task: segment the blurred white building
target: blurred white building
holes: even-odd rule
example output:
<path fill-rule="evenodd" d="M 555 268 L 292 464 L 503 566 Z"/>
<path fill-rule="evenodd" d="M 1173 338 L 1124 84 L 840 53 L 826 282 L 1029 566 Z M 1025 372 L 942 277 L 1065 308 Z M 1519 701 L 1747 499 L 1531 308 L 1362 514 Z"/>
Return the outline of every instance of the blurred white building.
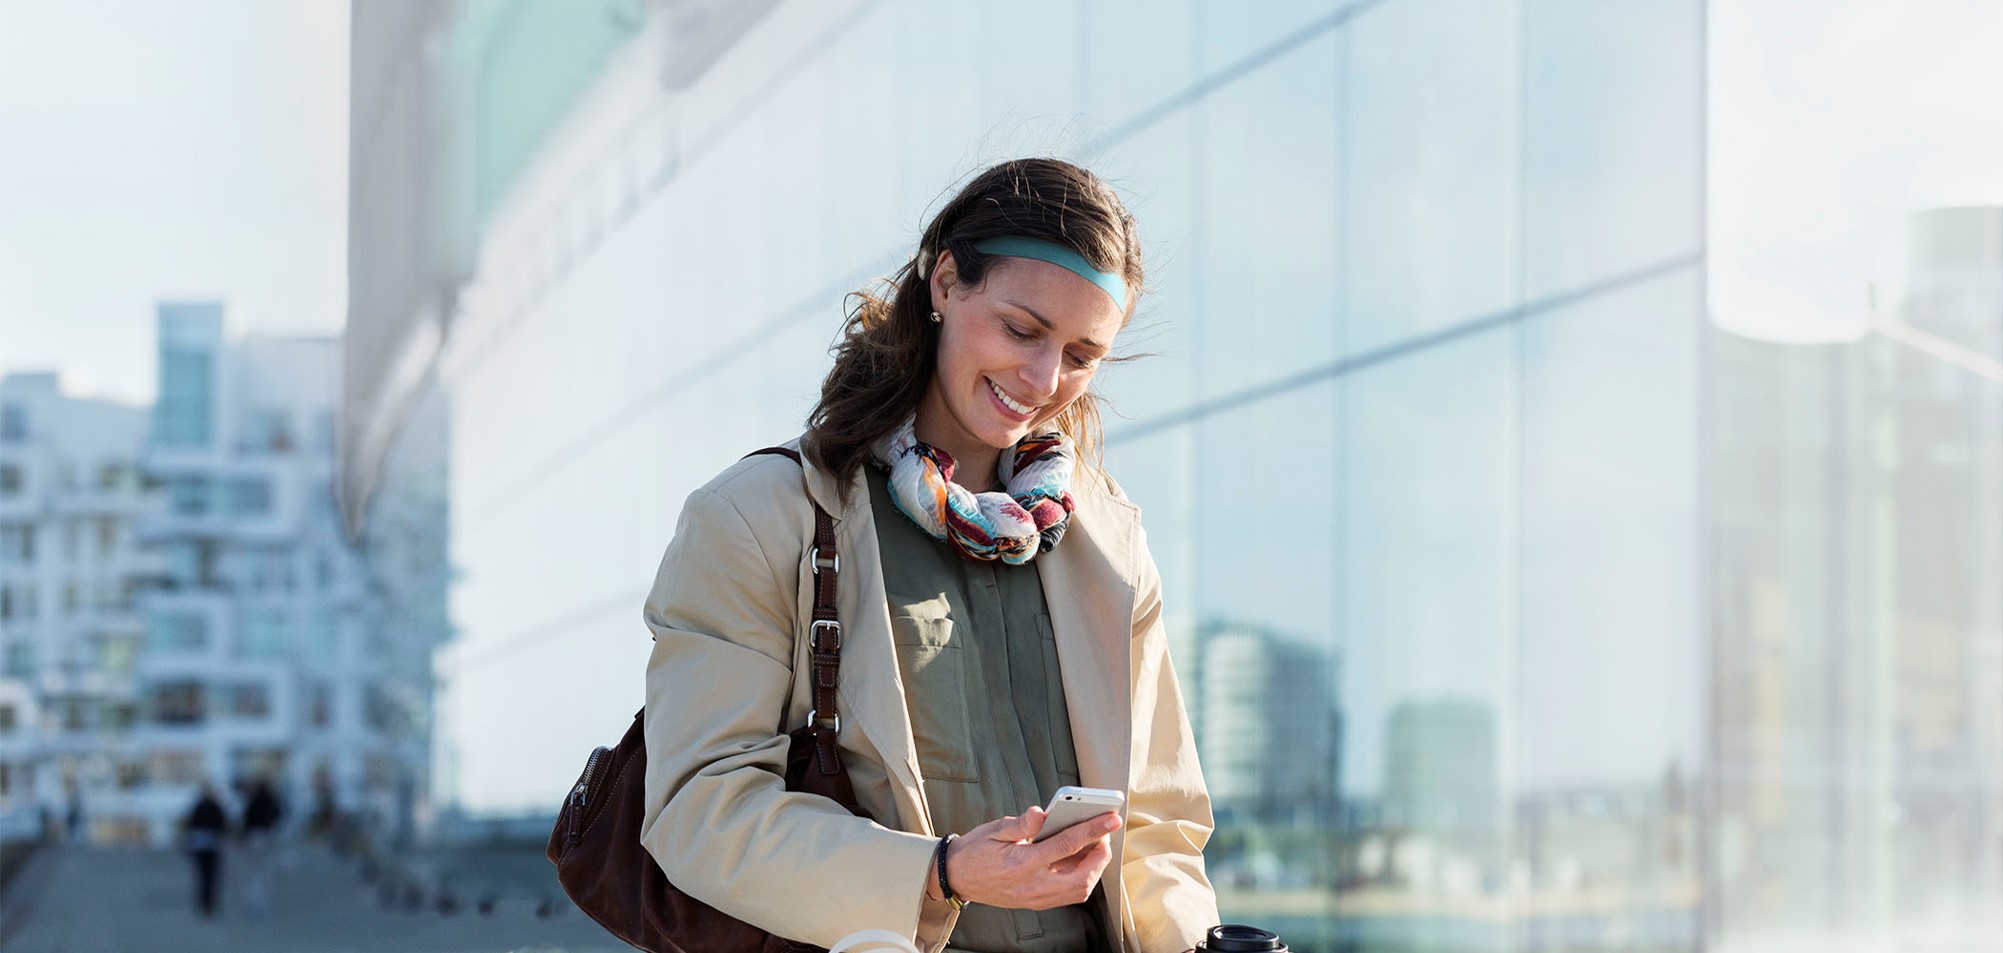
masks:
<path fill-rule="evenodd" d="M 90 801 L 130 780 L 141 757 L 128 741 L 142 703 L 133 672 L 143 627 L 134 599 L 153 568 L 135 544 L 134 529 L 145 504 L 137 465 L 148 422 L 144 408 L 63 395 L 55 373 L 19 373 L 0 379 L 0 814 L 1 838 L 37 831 L 44 819 L 66 821 L 74 803 Z"/>
<path fill-rule="evenodd" d="M 222 305 L 197 301 L 159 306 L 159 399 L 152 411 L 61 397 L 53 375 L 14 375 L 0 391 L 6 426 L 0 442 L 0 527 L 7 549 L 0 575 L 7 679 L 0 682 L 0 793 L 15 810 L 79 816 L 79 835 L 105 842 L 168 842 L 203 782 L 222 788 L 263 776 L 277 785 L 298 823 L 327 808 L 358 814 L 389 836 L 408 830 L 429 789 L 430 653 L 445 633 L 414 618 L 411 606 L 439 574 L 388 567 L 402 578 L 386 585 L 342 533 L 332 489 L 340 343 L 336 338 L 225 337 Z"/>

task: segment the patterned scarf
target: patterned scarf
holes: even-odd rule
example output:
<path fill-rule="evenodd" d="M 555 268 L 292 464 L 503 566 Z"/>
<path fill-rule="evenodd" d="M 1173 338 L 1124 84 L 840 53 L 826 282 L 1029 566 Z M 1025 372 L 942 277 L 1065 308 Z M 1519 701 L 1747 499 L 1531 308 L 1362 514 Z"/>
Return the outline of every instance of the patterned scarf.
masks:
<path fill-rule="evenodd" d="M 1074 451 L 1071 439 L 1057 431 L 1029 436 L 1001 455 L 997 469 L 1006 491 L 974 493 L 952 481 L 956 464 L 948 452 L 916 440 L 913 417 L 880 440 L 873 449 L 876 460 L 889 470 L 888 492 L 897 509 L 932 537 L 948 541 L 965 558 L 1019 565 L 1054 547 L 1063 536 L 1075 506 L 1067 490 L 1073 473 Z"/>

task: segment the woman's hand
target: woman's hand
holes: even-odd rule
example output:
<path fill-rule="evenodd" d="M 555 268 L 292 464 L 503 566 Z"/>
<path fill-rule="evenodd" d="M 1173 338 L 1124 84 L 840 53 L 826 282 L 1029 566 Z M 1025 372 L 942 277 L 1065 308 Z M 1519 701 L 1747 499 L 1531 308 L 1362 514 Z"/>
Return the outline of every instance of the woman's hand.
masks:
<path fill-rule="evenodd" d="M 1042 829 L 1046 816 L 1041 807 L 1031 807 L 1023 814 L 990 821 L 953 840 L 947 850 L 947 876 L 956 895 L 966 901 L 1007 908 L 1039 910 L 1086 902 L 1111 858 L 1110 835 L 1119 828 L 1122 819 L 1110 812 L 1085 820 L 1039 843 L 1030 842 Z M 939 898 L 936 876 L 928 886 L 927 895 Z"/>

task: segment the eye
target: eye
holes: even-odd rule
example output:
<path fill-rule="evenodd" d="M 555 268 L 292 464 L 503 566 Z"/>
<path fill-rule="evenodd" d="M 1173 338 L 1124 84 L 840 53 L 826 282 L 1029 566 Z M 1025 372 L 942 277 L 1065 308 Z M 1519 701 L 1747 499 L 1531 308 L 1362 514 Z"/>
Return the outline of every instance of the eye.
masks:
<path fill-rule="evenodd" d="M 1087 369 L 1092 367 L 1097 363 L 1097 359 L 1082 356 L 1075 353 L 1067 352 L 1067 359 L 1076 367 L 1082 369 Z"/>
<path fill-rule="evenodd" d="M 1002 322 L 1008 334 L 1014 339 L 1027 341 L 1033 339 L 1034 335 L 1023 331 L 1010 321 L 1004 320 Z"/>

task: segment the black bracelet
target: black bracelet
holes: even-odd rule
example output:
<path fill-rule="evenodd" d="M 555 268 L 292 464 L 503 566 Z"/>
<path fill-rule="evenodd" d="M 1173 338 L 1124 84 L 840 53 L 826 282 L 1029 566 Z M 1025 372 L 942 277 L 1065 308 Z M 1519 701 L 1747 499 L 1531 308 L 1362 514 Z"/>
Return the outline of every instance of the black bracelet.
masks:
<path fill-rule="evenodd" d="M 964 903 L 955 894 L 950 885 L 947 874 L 947 847 L 958 835 L 949 833 L 941 838 L 935 851 L 936 872 L 939 888 L 944 899 L 958 906 Z"/>

